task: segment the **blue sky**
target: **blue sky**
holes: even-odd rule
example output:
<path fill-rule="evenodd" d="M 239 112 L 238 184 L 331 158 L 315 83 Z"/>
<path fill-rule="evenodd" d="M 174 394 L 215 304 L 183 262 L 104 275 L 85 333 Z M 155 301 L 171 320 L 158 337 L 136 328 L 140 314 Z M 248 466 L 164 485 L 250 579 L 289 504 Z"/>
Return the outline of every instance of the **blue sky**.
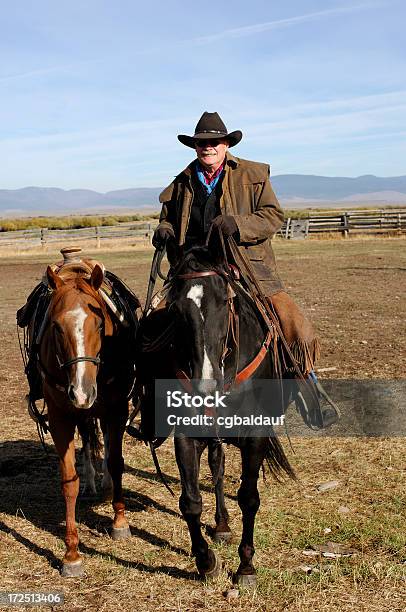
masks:
<path fill-rule="evenodd" d="M 182 1 L 74 0 L 67 2 L 21 0 L 3 4 L 0 25 L 0 188 L 14 189 L 30 185 L 96 189 L 100 191 L 132 187 L 163 186 L 193 158 L 193 151 L 177 142 L 177 133 L 193 133 L 196 122 L 204 110 L 219 112 L 230 130 L 241 129 L 245 137 L 233 151 L 237 156 L 271 163 L 272 174 L 293 173 L 350 176 L 369 174 L 388 176 L 406 174 L 406 6 L 402 0 L 284 0 L 237 0 L 209 5 Z"/>

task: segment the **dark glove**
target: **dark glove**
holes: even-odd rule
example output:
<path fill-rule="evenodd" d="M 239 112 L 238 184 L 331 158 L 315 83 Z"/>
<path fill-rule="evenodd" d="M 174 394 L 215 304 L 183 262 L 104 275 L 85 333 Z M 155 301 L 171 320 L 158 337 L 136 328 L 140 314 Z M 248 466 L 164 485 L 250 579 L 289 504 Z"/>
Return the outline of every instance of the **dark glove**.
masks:
<path fill-rule="evenodd" d="M 155 231 L 152 239 L 152 243 L 155 248 L 161 247 L 165 244 L 168 239 L 175 237 L 173 229 L 169 227 L 159 227 Z"/>
<path fill-rule="evenodd" d="M 223 235 L 227 237 L 238 232 L 238 227 L 236 222 L 233 216 L 229 215 L 220 215 L 215 218 L 212 222 L 213 226 L 221 229 Z"/>

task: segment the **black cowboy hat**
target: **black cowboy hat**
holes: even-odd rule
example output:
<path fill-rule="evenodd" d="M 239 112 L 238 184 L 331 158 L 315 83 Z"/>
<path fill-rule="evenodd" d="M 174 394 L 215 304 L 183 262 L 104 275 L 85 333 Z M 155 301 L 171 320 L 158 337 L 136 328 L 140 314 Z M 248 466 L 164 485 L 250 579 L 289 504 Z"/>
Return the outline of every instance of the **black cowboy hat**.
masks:
<path fill-rule="evenodd" d="M 223 138 L 227 138 L 230 147 L 234 146 L 239 143 L 242 137 L 242 132 L 238 130 L 228 133 L 225 125 L 217 112 L 212 113 L 204 112 L 196 126 L 194 136 L 184 135 L 178 135 L 178 140 L 183 144 L 194 149 L 196 140 Z"/>

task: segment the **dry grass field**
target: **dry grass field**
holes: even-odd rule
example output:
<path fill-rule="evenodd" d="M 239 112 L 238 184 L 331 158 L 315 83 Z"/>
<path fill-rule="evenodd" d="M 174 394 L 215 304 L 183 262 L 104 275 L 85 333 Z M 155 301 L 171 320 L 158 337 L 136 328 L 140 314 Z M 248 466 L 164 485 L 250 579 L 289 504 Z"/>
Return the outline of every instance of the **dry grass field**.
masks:
<path fill-rule="evenodd" d="M 256 563 L 259 579 L 258 589 L 253 593 L 241 591 L 237 600 L 227 600 L 223 593 L 230 588 L 230 575 L 238 566 L 237 548 L 241 529 L 236 495 L 239 479 L 239 456 L 235 448 L 226 449 L 226 495 L 235 540 L 229 546 L 215 545 L 225 565 L 220 579 L 208 584 L 199 581 L 190 551 L 189 533 L 179 513 L 177 498 L 172 498 L 158 481 L 147 449 L 126 436 L 124 488 L 132 534 L 131 541 L 113 542 L 108 535 L 112 513 L 109 505 L 85 497 L 78 500 L 77 515 L 87 577 L 80 579 L 62 579 L 57 568 L 64 553 L 63 532 L 64 510 L 59 485 L 58 462 L 48 435 L 49 458 L 45 456 L 23 402 L 26 387 L 16 335 L 15 312 L 41 276 L 46 263 L 59 259 L 55 253 L 5 256 L 0 259 L 1 409 L 0 487 L 0 591 L 63 591 L 65 598 L 64 611 L 149 611 L 240 610 L 280 612 L 397 611 L 406 610 L 406 471 L 404 438 L 332 438 L 328 436 L 293 438 L 294 455 L 284 438 L 285 449 L 298 477 L 298 482 L 274 483 L 270 477 L 259 485 L 262 504 L 256 522 Z M 406 379 L 405 239 L 383 239 L 276 242 L 275 246 L 280 272 L 290 292 L 316 324 L 322 341 L 323 353 L 319 368 L 337 368 L 326 372 L 323 377 Z M 90 252 L 127 282 L 142 299 L 145 295 L 151 250 Z M 355 548 L 358 553 L 342 558 L 306 557 L 303 550 L 331 540 Z M 201 468 L 204 508 L 203 523 L 208 526 L 214 524 L 214 498 L 206 460 Z M 180 487 L 171 441 L 158 450 L 162 467 L 178 496 Z M 337 479 L 340 486 L 319 494 L 317 484 Z M 302 569 L 303 564 L 314 567 L 309 575 Z"/>

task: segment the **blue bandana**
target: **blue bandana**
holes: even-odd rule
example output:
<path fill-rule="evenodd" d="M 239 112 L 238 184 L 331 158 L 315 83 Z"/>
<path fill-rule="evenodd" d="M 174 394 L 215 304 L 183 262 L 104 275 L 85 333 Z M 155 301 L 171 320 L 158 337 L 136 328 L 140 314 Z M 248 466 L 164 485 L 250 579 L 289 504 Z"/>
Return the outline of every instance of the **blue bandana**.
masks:
<path fill-rule="evenodd" d="M 223 165 L 219 167 L 219 168 L 211 182 L 207 184 L 207 180 L 205 175 L 203 169 L 197 161 L 196 165 L 196 169 L 197 175 L 199 180 L 205 188 L 208 196 L 212 193 L 218 182 L 223 171 Z"/>

